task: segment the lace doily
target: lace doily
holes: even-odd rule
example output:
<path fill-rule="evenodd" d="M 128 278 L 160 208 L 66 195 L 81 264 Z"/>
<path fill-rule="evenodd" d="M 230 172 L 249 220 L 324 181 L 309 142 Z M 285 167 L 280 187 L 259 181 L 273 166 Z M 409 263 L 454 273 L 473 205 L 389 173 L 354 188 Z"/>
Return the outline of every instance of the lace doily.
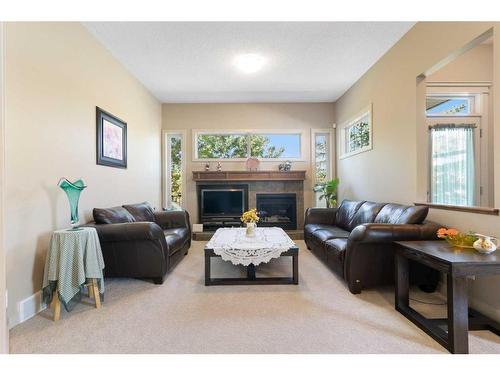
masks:
<path fill-rule="evenodd" d="M 268 263 L 271 259 L 280 257 L 280 255 L 296 245 L 285 232 L 282 228 L 275 227 L 261 228 L 257 227 L 255 230 L 255 236 L 250 237 L 246 235 L 246 228 L 219 228 L 205 247 L 208 249 L 212 249 L 214 253 L 221 256 L 223 260 L 228 261 L 236 265 L 240 264 L 246 266 L 252 264 L 257 265 L 261 263 Z"/>

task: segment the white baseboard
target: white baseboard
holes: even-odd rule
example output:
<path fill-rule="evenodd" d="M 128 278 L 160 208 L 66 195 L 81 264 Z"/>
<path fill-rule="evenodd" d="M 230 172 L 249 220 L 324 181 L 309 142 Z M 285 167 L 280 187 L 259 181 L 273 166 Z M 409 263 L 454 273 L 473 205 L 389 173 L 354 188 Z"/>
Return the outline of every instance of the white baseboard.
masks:
<path fill-rule="evenodd" d="M 31 318 L 40 312 L 47 308 L 47 306 L 42 300 L 42 293 L 43 292 L 39 291 L 31 296 L 19 302 L 17 308 L 17 314 L 9 320 L 9 329 Z"/>

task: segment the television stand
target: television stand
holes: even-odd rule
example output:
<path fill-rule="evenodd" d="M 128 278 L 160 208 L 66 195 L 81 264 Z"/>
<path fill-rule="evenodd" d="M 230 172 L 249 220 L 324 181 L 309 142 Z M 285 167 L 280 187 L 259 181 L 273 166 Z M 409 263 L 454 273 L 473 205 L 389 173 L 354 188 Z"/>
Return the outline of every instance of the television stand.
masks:
<path fill-rule="evenodd" d="M 241 227 L 242 224 L 239 218 L 219 218 L 215 219 L 216 218 L 209 220 L 204 220 L 201 222 L 203 225 L 203 232 L 212 232 L 218 229 L 218 228 L 231 227 Z"/>

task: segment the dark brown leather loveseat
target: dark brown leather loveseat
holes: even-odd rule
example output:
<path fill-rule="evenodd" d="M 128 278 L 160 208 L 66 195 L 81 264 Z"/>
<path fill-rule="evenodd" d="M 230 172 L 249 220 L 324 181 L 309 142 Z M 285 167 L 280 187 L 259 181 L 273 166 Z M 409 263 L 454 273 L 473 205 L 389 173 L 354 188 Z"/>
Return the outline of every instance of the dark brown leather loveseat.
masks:
<path fill-rule="evenodd" d="M 172 268 L 186 255 L 191 244 L 191 232 L 189 216 L 187 211 L 154 211 L 148 202 L 134 204 L 104 209 L 94 208 L 93 212 L 94 222 L 85 225 L 95 227 L 98 233 L 105 264 L 105 277 L 122 277 L 151 278 L 157 284 L 162 284 L 166 274 Z"/>
<path fill-rule="evenodd" d="M 305 215 L 304 238 L 308 249 L 327 264 L 330 268 L 347 282 L 349 290 L 355 294 L 361 293 L 362 289 L 381 285 L 394 283 L 394 241 L 411 240 L 425 240 L 436 239 L 436 232 L 440 225 L 425 221 L 429 208 L 421 206 L 407 206 L 396 204 L 344 200 L 338 208 L 308 208 Z M 417 263 L 411 263 L 411 281 L 430 293 L 435 290 L 439 277 L 438 272 Z"/>

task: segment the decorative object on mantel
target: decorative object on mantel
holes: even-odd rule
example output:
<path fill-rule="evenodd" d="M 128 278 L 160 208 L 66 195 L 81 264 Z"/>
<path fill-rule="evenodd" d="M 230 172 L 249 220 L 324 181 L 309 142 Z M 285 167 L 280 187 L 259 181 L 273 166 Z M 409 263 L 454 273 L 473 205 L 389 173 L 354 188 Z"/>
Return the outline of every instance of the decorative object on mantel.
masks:
<path fill-rule="evenodd" d="M 206 162 L 204 167 L 205 171 L 209 171 L 210 169 L 210 163 L 208 162 Z"/>
<path fill-rule="evenodd" d="M 58 183 L 58 186 L 63 190 L 64 190 L 68 198 L 69 203 L 70 207 L 70 214 L 72 230 L 80 230 L 79 225 L 78 204 L 81 191 L 87 187 L 84 183 L 82 179 L 72 182 L 65 178 L 61 178 Z"/>
<path fill-rule="evenodd" d="M 98 107 L 96 107 L 96 135 L 97 139 L 96 156 L 97 161 L 95 162 L 99 165 L 121 168 L 127 168 L 127 123 Z"/>
<path fill-rule="evenodd" d="M 499 241 L 497 238 L 476 233 L 475 235 L 479 238 L 473 243 L 473 245 L 474 249 L 479 252 L 481 253 L 488 254 L 493 252 L 497 249 L 499 245 Z"/>
<path fill-rule="evenodd" d="M 222 166 L 220 160 L 217 164 L 217 170 L 218 172 L 222 171 Z"/>
<path fill-rule="evenodd" d="M 259 168 L 260 163 L 259 159 L 254 157 L 251 157 L 247 159 L 246 163 L 246 167 L 247 171 L 257 171 Z"/>
<path fill-rule="evenodd" d="M 284 171 L 286 172 L 291 170 L 292 162 L 288 160 L 284 162 L 286 163 L 279 164 L 279 168 L 278 166 L 279 171 Z"/>
<path fill-rule="evenodd" d="M 244 223 L 246 223 L 246 235 L 251 237 L 255 235 L 255 230 L 256 224 L 259 220 L 260 219 L 257 212 L 256 208 L 247 211 L 243 213 L 240 220 Z"/>
<path fill-rule="evenodd" d="M 324 199 L 326 203 L 327 208 L 336 207 L 337 203 L 337 191 L 339 183 L 339 178 L 334 179 L 330 180 L 323 183 L 319 183 L 314 186 L 313 191 L 316 192 L 320 192 L 323 194 L 319 198 L 320 200 Z"/>
<path fill-rule="evenodd" d="M 448 228 L 440 228 L 437 232 L 438 238 L 444 239 L 451 245 L 455 247 L 472 249 L 474 242 L 478 240 L 478 238 L 475 234 L 471 232 L 467 233 L 461 233 L 456 229 L 452 228 L 446 229 Z"/>

